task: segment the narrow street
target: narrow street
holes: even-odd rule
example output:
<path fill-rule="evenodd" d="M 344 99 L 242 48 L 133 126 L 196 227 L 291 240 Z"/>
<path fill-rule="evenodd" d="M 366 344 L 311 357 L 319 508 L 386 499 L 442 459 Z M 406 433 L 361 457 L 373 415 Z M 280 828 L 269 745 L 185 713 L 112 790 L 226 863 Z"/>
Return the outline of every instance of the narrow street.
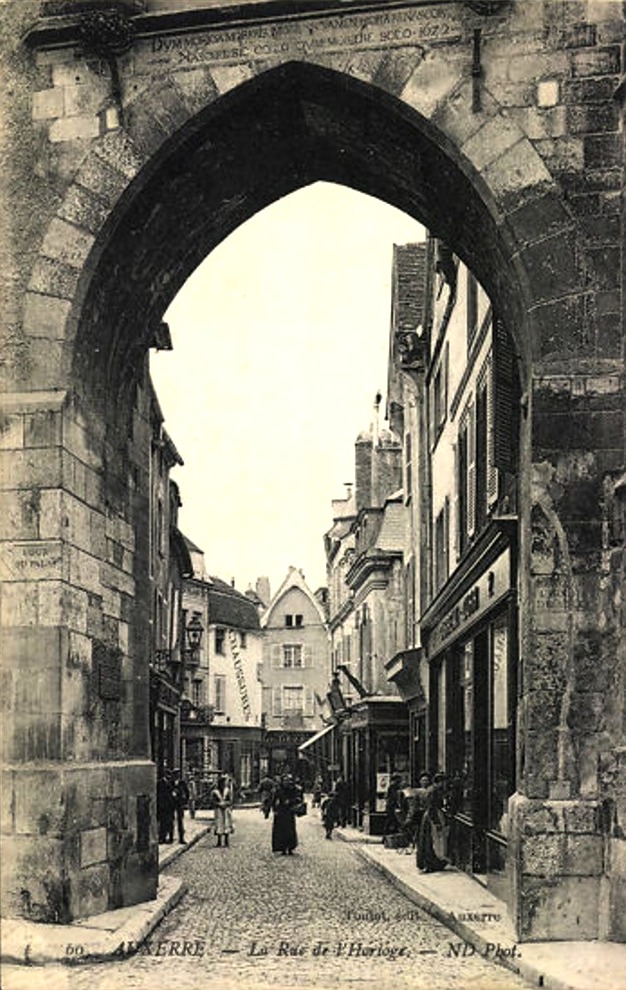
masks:
<path fill-rule="evenodd" d="M 205 837 L 168 868 L 168 874 L 182 877 L 189 888 L 184 898 L 152 935 L 150 942 L 132 957 L 98 965 L 50 966 L 42 970 L 13 968 L 5 988 L 60 990 L 108 990 L 214 988 L 319 987 L 336 989 L 353 984 L 373 988 L 447 988 L 507 990 L 528 985 L 503 968 L 476 956 L 455 958 L 450 949 L 459 939 L 397 892 L 391 884 L 360 859 L 352 846 L 336 837 L 326 842 L 317 813 L 298 821 L 300 844 L 293 858 L 274 854 L 270 850 L 271 820 L 266 822 L 257 809 L 237 811 L 231 848 L 215 848 L 213 835 Z"/>

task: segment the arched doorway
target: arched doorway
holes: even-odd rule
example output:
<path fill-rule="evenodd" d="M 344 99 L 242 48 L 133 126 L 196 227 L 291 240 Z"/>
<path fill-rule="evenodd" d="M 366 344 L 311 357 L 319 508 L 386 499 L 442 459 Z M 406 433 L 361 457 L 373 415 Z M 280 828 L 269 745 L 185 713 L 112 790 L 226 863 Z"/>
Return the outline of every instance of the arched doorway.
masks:
<path fill-rule="evenodd" d="M 16 742 L 13 760 L 44 757 L 65 761 L 79 753 L 73 771 L 90 800 L 94 785 L 107 792 L 114 778 L 133 821 L 123 829 L 126 834 L 139 833 L 139 807 L 132 802 L 140 794 L 148 797 L 153 786 L 147 757 L 147 549 L 150 539 L 144 511 L 146 461 L 140 437 L 129 435 L 137 390 L 142 387 L 146 356 L 166 307 L 199 260 L 241 223 L 268 203 L 317 179 L 339 182 L 383 199 L 419 219 L 475 271 L 514 338 L 529 411 L 532 393 L 533 358 L 546 355 L 545 313 L 538 305 L 534 271 L 541 255 L 520 241 L 529 200 L 541 201 L 553 224 L 568 215 L 545 179 L 525 188 L 524 202 L 511 202 L 507 182 L 498 183 L 497 167 L 488 183 L 446 134 L 397 98 L 339 72 L 294 61 L 265 72 L 235 88 L 179 127 L 174 114 L 156 152 L 142 130 L 146 107 L 129 105 L 127 130 L 120 140 L 109 134 L 84 163 L 59 212 L 68 216 L 79 189 L 91 188 L 71 223 L 79 230 L 92 224 L 77 250 L 86 252 L 65 314 L 56 388 L 68 389 L 55 411 L 86 470 L 59 471 L 58 489 L 89 506 L 89 526 L 101 535 L 100 557 L 115 590 L 126 597 L 127 615 L 107 624 L 105 638 L 89 632 L 85 621 L 84 654 L 77 653 L 75 694 L 61 703 L 54 719 L 54 741 Z M 90 812 L 74 830 L 66 829 L 64 841 L 91 830 L 96 859 L 69 865 L 67 849 L 61 849 L 53 867 L 62 907 L 41 909 L 48 919 L 111 904 L 112 881 L 108 853 L 101 849 L 107 828 Z M 560 763 L 526 748 L 522 776 L 528 795 L 538 801 L 549 795 L 543 784 L 533 793 L 538 762 L 557 782 L 564 782 L 569 729 L 561 709 L 556 716 Z M 151 888 L 139 879 L 154 848 L 153 824 L 142 805 L 141 842 L 137 838 L 135 863 L 125 861 L 121 903 L 142 899 Z M 531 553 L 530 487 L 533 446 L 530 415 L 522 421 L 521 559 L 528 568 Z M 534 610 L 528 581 L 520 589 L 525 626 L 522 638 L 538 632 L 542 621 Z M 546 553 L 561 551 L 562 534 L 548 499 L 542 496 L 549 530 Z M 85 600 L 80 577 L 75 573 L 65 584 L 79 590 L 96 624 L 103 618 L 103 603 L 96 589 Z M 98 866 L 101 888 L 89 902 L 80 894 L 80 871 Z M 49 644 L 49 669 L 61 671 L 72 654 L 64 640 Z M 80 745 L 62 728 L 75 712 L 82 713 Z M 103 220 L 86 216 L 110 179 Z M 110 541 L 130 554 L 125 566 L 108 557 Z M 568 250 L 565 227 L 555 236 L 550 251 Z M 97 786 L 86 766 L 98 758 L 104 778 Z M 92 700 L 91 659 L 98 653 L 98 687 Z M 542 301 L 558 294 L 557 286 L 542 286 Z M 62 790 L 66 787 L 63 768 L 51 784 Z M 567 786 L 553 791 L 554 800 L 570 798 Z M 150 98 L 156 106 L 164 91 L 157 88 Z M 572 650 L 571 628 L 562 642 Z M 565 693 L 562 680 L 555 687 L 557 697 Z M 27 636 L 20 649 L 34 651 Z M 83 715 L 89 709 L 99 731 Z M 126 648 L 120 647 L 123 622 Z"/>

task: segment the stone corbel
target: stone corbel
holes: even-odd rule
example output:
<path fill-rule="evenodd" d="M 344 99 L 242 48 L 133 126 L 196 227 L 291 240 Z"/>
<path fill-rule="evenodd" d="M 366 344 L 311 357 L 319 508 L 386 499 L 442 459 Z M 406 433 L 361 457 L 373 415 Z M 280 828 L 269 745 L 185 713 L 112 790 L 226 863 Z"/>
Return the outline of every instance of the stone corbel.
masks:
<path fill-rule="evenodd" d="M 135 28 L 129 12 L 124 3 L 110 3 L 105 6 L 99 6 L 81 13 L 78 24 L 78 33 L 85 56 L 95 56 L 105 62 L 109 67 L 111 82 L 110 103 L 104 109 L 104 130 L 112 130 L 123 125 L 123 96 L 118 61 L 118 57 L 130 49 L 134 40 Z"/>

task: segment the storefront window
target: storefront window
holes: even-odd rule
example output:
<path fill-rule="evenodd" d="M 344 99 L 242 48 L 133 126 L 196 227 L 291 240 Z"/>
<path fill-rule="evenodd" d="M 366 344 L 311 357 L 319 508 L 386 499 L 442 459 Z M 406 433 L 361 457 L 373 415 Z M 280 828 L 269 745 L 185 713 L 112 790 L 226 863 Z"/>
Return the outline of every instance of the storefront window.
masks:
<path fill-rule="evenodd" d="M 446 695 L 445 664 L 441 663 L 438 671 L 437 694 L 437 768 L 443 771 L 446 767 Z"/>
<path fill-rule="evenodd" d="M 491 690 L 491 766 L 489 827 L 500 833 L 507 834 L 507 802 L 512 789 L 510 777 L 511 756 L 510 751 L 508 645 L 507 615 L 503 615 L 492 625 Z"/>
<path fill-rule="evenodd" d="M 470 641 L 464 645 L 461 656 L 460 671 L 460 682 L 461 708 L 463 723 L 463 729 L 461 745 L 461 765 L 462 793 L 461 810 L 468 815 L 472 815 L 472 807 L 474 768 L 473 754 L 474 750 L 474 642 Z"/>

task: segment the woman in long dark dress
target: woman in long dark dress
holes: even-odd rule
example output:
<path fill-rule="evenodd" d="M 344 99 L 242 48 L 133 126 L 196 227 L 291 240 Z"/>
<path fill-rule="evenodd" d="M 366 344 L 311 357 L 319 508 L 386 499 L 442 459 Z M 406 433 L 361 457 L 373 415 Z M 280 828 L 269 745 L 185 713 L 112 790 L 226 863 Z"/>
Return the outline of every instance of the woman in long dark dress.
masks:
<path fill-rule="evenodd" d="M 424 872 L 435 872 L 446 868 L 447 822 L 443 808 L 444 786 L 444 774 L 435 774 L 433 783 L 425 792 L 425 807 L 420 826 L 416 859 L 418 867 Z"/>
<path fill-rule="evenodd" d="M 272 806 L 274 814 L 272 832 L 272 852 L 280 852 L 284 855 L 291 855 L 298 844 L 295 819 L 296 815 L 295 809 L 302 801 L 302 794 L 295 784 L 291 775 L 284 775 L 273 797 Z"/>

